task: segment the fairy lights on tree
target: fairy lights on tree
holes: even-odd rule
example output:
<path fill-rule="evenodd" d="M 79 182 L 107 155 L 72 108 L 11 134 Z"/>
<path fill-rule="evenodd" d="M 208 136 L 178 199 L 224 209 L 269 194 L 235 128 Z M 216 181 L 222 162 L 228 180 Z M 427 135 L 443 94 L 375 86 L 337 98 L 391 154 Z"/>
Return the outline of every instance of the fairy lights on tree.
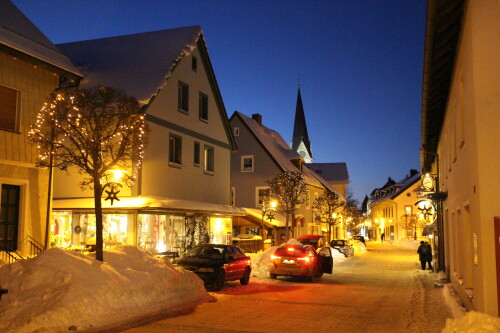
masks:
<path fill-rule="evenodd" d="M 278 209 L 286 216 L 285 235 L 287 241 L 289 238 L 289 217 L 292 216 L 292 221 L 295 220 L 295 212 L 299 204 L 303 203 L 304 198 L 307 191 L 306 185 L 302 175 L 300 172 L 292 171 L 287 171 L 278 175 L 268 182 L 270 188 L 269 195 L 278 201 Z"/>
<path fill-rule="evenodd" d="M 138 170 L 141 166 L 148 133 L 144 112 L 135 98 L 126 95 L 121 91 L 107 87 L 94 87 L 86 89 L 62 90 L 52 94 L 37 115 L 36 122 L 31 127 L 29 134 L 30 141 L 37 144 L 39 152 L 38 161 L 40 165 L 59 168 L 67 171 L 74 168 L 84 177 L 80 185 L 82 190 L 89 188 L 94 190 L 96 222 L 96 259 L 103 261 L 102 209 L 101 198 L 105 190 L 110 189 L 108 199 L 117 200 L 118 188 L 124 185 L 131 187 L 136 179 Z M 121 180 L 116 177 L 116 171 L 122 171 Z"/>
<path fill-rule="evenodd" d="M 314 210 L 314 215 L 316 220 L 323 222 L 328 224 L 328 241 L 332 241 L 331 233 L 333 225 L 334 226 L 339 222 L 340 218 L 340 212 L 345 206 L 345 201 L 341 200 L 341 199 L 337 193 L 328 191 L 324 191 L 319 197 L 315 198 L 312 206 Z"/>

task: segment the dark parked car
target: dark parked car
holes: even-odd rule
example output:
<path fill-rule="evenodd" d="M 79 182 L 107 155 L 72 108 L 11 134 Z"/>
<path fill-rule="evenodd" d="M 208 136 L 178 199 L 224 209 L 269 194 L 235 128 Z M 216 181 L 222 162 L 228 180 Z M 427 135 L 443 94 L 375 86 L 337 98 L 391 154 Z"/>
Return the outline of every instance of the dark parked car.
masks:
<path fill-rule="evenodd" d="M 292 276 L 305 278 L 309 281 L 312 281 L 313 277 L 319 278 L 324 274 L 322 273 L 332 274 L 333 262 L 331 248 L 327 247 L 321 248 L 317 251 L 309 245 L 283 244 L 275 250 L 275 252 L 271 255 L 271 259 L 269 267 L 269 271 L 271 279 L 275 279 L 279 276 Z"/>
<path fill-rule="evenodd" d="M 345 257 L 352 256 L 354 255 L 354 249 L 352 245 L 348 240 L 340 239 L 338 240 L 332 240 L 330 243 L 331 247 L 336 249 L 343 254 L 344 254 Z"/>
<path fill-rule="evenodd" d="M 364 244 L 366 245 L 365 239 L 364 236 L 358 235 L 354 235 L 352 238 L 352 239 L 360 241 Z"/>
<path fill-rule="evenodd" d="M 240 280 L 241 285 L 247 285 L 250 279 L 251 267 L 251 261 L 250 257 L 246 256 L 239 247 L 232 245 L 203 244 L 195 247 L 190 250 L 183 256 L 175 262 L 176 265 L 193 272 L 205 282 L 205 285 L 211 285 L 217 291 L 222 289 L 225 281 Z"/>

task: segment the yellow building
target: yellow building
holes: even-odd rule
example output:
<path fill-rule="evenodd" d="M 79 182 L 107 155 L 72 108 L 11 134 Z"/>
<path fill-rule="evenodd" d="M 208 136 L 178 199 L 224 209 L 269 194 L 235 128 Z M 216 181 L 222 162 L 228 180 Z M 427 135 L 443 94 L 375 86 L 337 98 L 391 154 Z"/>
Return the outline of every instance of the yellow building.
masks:
<path fill-rule="evenodd" d="M 45 245 L 47 213 L 50 202 L 49 193 L 49 173 L 47 169 L 36 167 L 38 153 L 36 145 L 29 144 L 28 135 L 31 126 L 35 121 L 37 113 L 51 93 L 58 88 L 82 77 L 79 71 L 46 37 L 42 32 L 9 1 L 0 1 L 0 178 L 1 196 L 0 239 L 0 260 L 10 261 L 19 255 L 23 257 L 33 255 L 31 244 L 39 249 Z"/>
<path fill-rule="evenodd" d="M 430 173 L 435 179 L 433 195 L 439 205 L 438 214 L 438 244 L 441 254 L 438 268 L 446 273 L 459 297 L 467 308 L 498 316 L 500 307 L 500 206 L 499 202 L 500 180 L 500 75 L 500 2 L 496 0 L 466 1 L 450 1 L 428 0 L 422 108 L 422 138 L 421 165 L 423 173 Z"/>
<path fill-rule="evenodd" d="M 425 223 L 418 216 L 418 212 L 415 203 L 418 201 L 415 189 L 419 186 L 420 174 L 415 170 L 411 170 L 409 175 L 402 180 L 397 182 L 389 178 L 387 183 L 383 187 L 373 190 L 368 201 L 368 217 L 371 224 L 371 229 L 377 230 L 376 235 L 371 235 L 377 239 L 384 235 L 386 241 L 392 241 L 406 239 L 412 240 L 422 237 L 422 233 Z"/>

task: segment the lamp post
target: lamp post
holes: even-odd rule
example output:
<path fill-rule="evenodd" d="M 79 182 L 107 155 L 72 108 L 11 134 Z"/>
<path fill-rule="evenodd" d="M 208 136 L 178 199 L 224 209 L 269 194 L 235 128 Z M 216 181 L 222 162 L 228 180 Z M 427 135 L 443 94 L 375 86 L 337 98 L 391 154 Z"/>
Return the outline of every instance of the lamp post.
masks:
<path fill-rule="evenodd" d="M 271 223 L 274 218 L 275 213 L 278 202 L 274 200 L 270 200 L 272 201 L 265 201 L 262 206 L 261 230 L 261 235 L 263 242 L 265 237 L 266 236 L 264 230 L 265 230 L 264 221 L 264 217 L 267 216 L 267 221 L 268 219 Z"/>

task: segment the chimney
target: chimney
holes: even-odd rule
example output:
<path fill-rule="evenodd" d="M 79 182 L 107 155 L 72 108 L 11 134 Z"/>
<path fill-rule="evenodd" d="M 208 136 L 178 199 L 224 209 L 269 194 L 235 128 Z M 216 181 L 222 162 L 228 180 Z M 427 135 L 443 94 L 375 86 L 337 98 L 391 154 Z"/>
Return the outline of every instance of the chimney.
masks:
<path fill-rule="evenodd" d="M 410 169 L 410 177 L 416 176 L 415 175 L 419 172 L 415 169 Z"/>
<path fill-rule="evenodd" d="M 261 127 L 262 125 L 262 115 L 257 113 L 256 114 L 252 114 L 252 119 L 254 119 Z"/>

